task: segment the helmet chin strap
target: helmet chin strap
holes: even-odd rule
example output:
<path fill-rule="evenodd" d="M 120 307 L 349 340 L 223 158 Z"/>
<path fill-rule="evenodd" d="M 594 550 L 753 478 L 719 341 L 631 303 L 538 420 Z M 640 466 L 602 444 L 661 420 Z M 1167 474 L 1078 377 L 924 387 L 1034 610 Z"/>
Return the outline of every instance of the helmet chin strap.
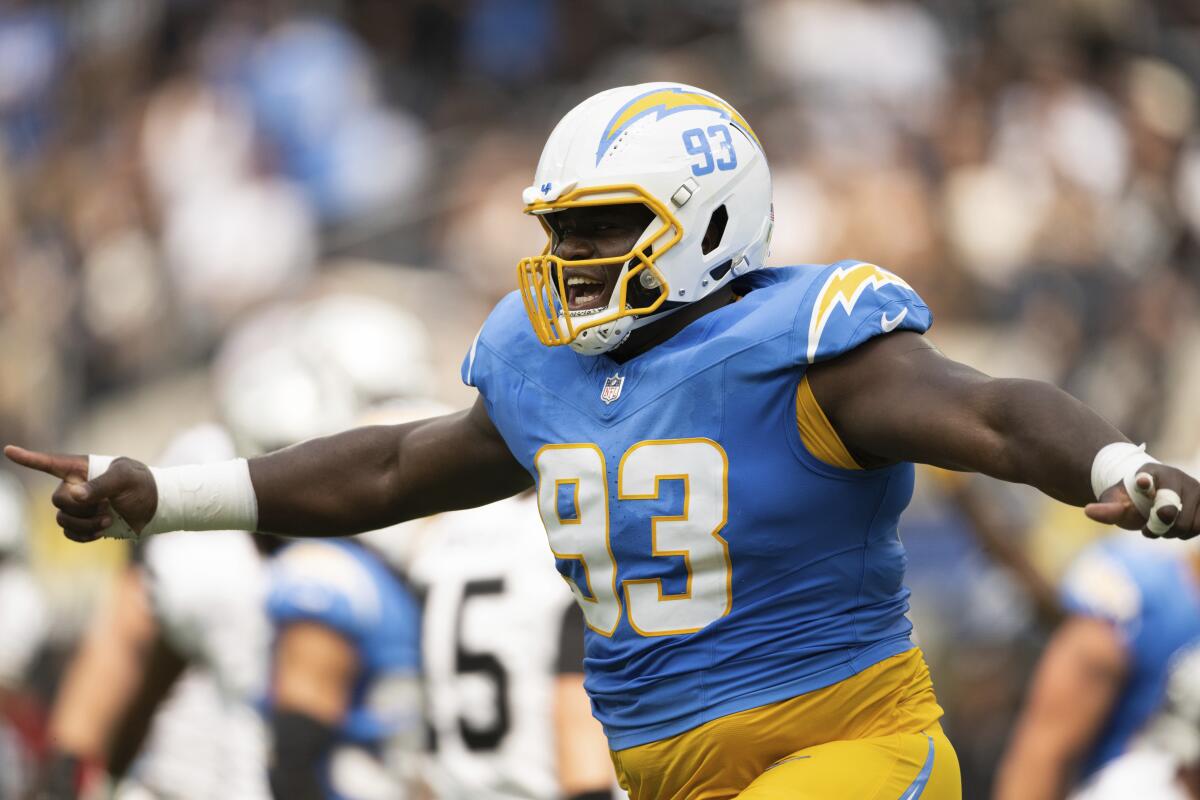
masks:
<path fill-rule="evenodd" d="M 577 353 L 588 356 L 594 356 L 609 352 L 620 346 L 629 336 L 633 329 L 634 317 L 623 317 L 609 323 L 581 331 L 569 344 L 570 348 Z"/>

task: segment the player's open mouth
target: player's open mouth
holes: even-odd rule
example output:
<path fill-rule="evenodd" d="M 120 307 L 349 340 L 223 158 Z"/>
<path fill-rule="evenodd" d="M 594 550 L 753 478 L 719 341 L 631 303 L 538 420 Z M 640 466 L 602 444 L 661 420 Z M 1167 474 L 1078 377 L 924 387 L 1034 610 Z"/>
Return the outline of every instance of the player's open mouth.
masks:
<path fill-rule="evenodd" d="M 571 312 L 596 310 L 607 306 L 615 284 L 610 279 L 607 270 L 568 269 L 566 274 L 567 306 Z"/>

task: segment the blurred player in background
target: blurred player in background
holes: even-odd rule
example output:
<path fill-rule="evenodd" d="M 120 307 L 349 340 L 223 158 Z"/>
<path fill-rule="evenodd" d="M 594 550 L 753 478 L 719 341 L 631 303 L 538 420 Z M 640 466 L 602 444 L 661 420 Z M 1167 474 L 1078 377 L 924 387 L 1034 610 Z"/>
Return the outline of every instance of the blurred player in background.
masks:
<path fill-rule="evenodd" d="M 1200 635 L 1200 552 L 1194 544 L 1171 546 L 1118 535 L 1098 542 L 1080 554 L 1065 575 L 1060 600 L 1067 616 L 1050 640 L 1035 673 L 1028 697 L 997 775 L 997 800 L 1037 800 L 1063 797 L 1071 786 L 1087 783 L 1105 765 L 1123 754 L 1167 698 L 1168 676 L 1176 652 Z"/>
<path fill-rule="evenodd" d="M 269 686 L 264 703 L 273 747 L 269 768 L 271 790 L 277 800 L 406 798 L 416 796 L 423 732 L 420 687 L 420 609 L 399 572 L 363 540 L 295 542 L 278 553 L 270 571 L 267 609 L 273 628 Z M 283 345 L 290 356 L 319 366 L 311 402 L 295 403 L 296 386 L 285 381 L 261 383 L 261 371 L 251 363 L 221 371 L 232 400 L 227 415 L 250 423 L 249 429 L 271 428 L 280 413 L 294 416 L 307 429 L 350 426 L 365 408 L 384 400 L 403 401 L 425 396 L 430 386 L 427 334 L 413 316 L 365 296 L 334 294 L 307 309 L 292 338 L 264 337 Z M 296 428 L 288 433 L 289 442 L 305 438 Z M 257 384 L 261 392 L 244 391 Z M 263 347 L 261 340 L 245 346 Z"/>
<path fill-rule="evenodd" d="M 55 749 L 44 790 L 48 797 L 72 798 L 80 784 L 79 765 L 102 764 L 122 798 L 186 797 L 201 800 L 231 796 L 265 798 L 265 741 L 251 701 L 262 691 L 267 629 L 262 610 L 264 577 L 254 543 L 245 531 L 218 532 L 207 549 L 194 535 L 181 535 L 176 542 L 147 542 L 116 580 L 108 599 L 92 623 L 59 688 L 49 730 Z M 162 456 L 165 462 L 219 460 L 235 452 L 226 430 L 211 424 L 178 434 Z"/>
<path fill-rule="evenodd" d="M 277 800 L 367 800 L 416 797 L 417 767 L 423 732 L 420 692 L 419 611 L 417 603 L 399 576 L 361 542 L 349 540 L 332 542 L 300 542 L 286 547 L 273 562 L 267 608 L 275 630 L 267 705 L 273 748 L 269 770 L 272 793 Z"/>
<path fill-rule="evenodd" d="M 602 729 L 593 716 L 583 684 L 584 619 L 545 548 L 544 533 L 533 497 L 524 495 L 477 509 L 444 514 L 355 537 L 379 552 L 414 585 L 422 598 L 421 649 L 428 740 L 421 773 L 426 789 L 438 800 L 594 800 L 611 798 L 616 779 Z M 450 411 L 436 402 L 407 400 L 375 407 L 359 421 L 363 424 L 401 424 Z"/>
<path fill-rule="evenodd" d="M 80 763 L 103 763 L 122 797 L 175 796 L 190 798 L 267 797 L 267 738 L 256 705 L 267 693 L 270 624 L 263 610 L 270 587 L 261 554 L 277 547 L 277 539 L 225 531 L 196 552 L 197 538 L 187 535 L 148 543 L 117 581 L 109 601 L 94 622 L 59 691 L 50 732 L 57 748 L 44 781 L 48 794 L 71 798 L 78 787 Z M 163 460 L 229 458 L 235 453 L 257 453 L 351 425 L 359 408 L 381 396 L 423 385 L 423 338 L 417 322 L 398 310 L 373 298 L 336 294 L 312 302 L 266 308 L 228 337 L 214 364 L 217 404 L 225 426 L 205 425 L 177 436 Z M 377 356 L 396 355 L 408 370 L 375 369 Z M 398 340 L 404 352 L 383 351 L 385 342 Z M 345 769 L 352 778 L 365 770 Z"/>
<path fill-rule="evenodd" d="M 584 618 L 548 554 L 535 500 L 525 495 L 477 509 L 441 515 L 409 526 L 421 526 L 420 541 L 408 573 L 424 595 L 422 642 L 431 752 L 425 776 L 435 796 L 443 800 L 608 800 L 616 781 L 602 729 L 593 716 L 583 685 Z"/>
<path fill-rule="evenodd" d="M 1039 800 L 1063 797 L 1071 783 L 1083 781 L 1126 750 L 1135 735 L 1162 704 L 1171 656 L 1183 645 L 1200 635 L 1200 558 L 1191 546 L 1182 549 L 1117 535 L 1087 548 L 1070 568 L 1064 580 L 1061 600 L 1068 616 L 1053 635 L 1036 670 L 1025 705 L 997 777 L 996 797 L 1000 800 Z"/>
<path fill-rule="evenodd" d="M 46 638 L 49 621 L 41 590 L 25 562 L 26 536 L 29 524 L 25 491 L 17 479 L 7 472 L 0 472 L 0 800 L 13 800 L 27 783 L 40 748 L 43 711 L 29 690 L 29 671 Z"/>
<path fill-rule="evenodd" d="M 1072 800 L 1128 800 L 1133 797 L 1157 800 L 1200 800 L 1200 643 L 1194 642 L 1176 652 L 1171 659 L 1165 690 L 1165 702 L 1126 752 L 1100 769 L 1084 788 L 1072 795 Z"/>

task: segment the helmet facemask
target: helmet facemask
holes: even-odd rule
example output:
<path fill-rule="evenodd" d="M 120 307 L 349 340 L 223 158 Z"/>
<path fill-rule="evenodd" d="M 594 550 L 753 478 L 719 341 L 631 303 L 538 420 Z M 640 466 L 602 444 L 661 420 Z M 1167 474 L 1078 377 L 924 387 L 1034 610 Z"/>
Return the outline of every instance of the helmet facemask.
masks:
<path fill-rule="evenodd" d="M 542 255 L 524 259 L 518 264 L 518 278 L 525 307 L 539 340 L 546 345 L 569 344 L 576 352 L 594 355 L 612 350 L 627 338 L 631 331 L 660 309 L 668 299 L 670 286 L 654 262 L 680 241 L 683 231 L 675 216 L 646 191 L 634 185 L 596 187 L 571 191 L 554 201 L 531 203 L 525 210 L 539 217 L 548 236 Z M 549 215 L 571 208 L 635 204 L 646 207 L 652 216 L 649 223 L 628 252 L 611 256 L 582 259 L 565 259 L 554 254 L 557 241 L 555 230 L 548 220 Z M 571 310 L 572 287 L 578 291 L 577 282 L 597 274 L 597 269 L 608 270 L 618 269 L 607 304 L 592 308 Z"/>
<path fill-rule="evenodd" d="M 551 235 L 541 255 L 522 260 L 518 268 L 521 293 L 534 331 L 543 345 L 568 345 L 581 354 L 602 354 L 620 345 L 631 332 L 711 295 L 745 272 L 763 267 L 770 228 L 770 173 L 761 145 L 745 119 L 723 99 L 695 87 L 659 82 L 607 89 L 583 101 L 563 117 L 548 137 L 531 184 L 521 192 L 527 214 L 546 215 L 581 206 L 637 203 L 651 210 L 656 217 L 628 252 L 616 254 L 630 242 L 611 240 L 596 249 L 555 246 Z M 619 270 L 614 284 L 612 272 L 604 272 L 605 287 L 598 287 L 602 269 Z M 577 259 L 601 254 L 606 258 Z"/>

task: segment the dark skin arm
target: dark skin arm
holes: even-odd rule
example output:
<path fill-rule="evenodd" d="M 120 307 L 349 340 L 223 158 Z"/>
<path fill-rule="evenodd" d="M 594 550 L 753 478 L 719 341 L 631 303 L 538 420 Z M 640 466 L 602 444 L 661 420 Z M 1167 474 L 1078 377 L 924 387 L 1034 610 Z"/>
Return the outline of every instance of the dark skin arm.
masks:
<path fill-rule="evenodd" d="M 1088 515 L 1098 521 L 1131 529 L 1142 529 L 1144 521 L 1121 485 L 1106 490 L 1101 502 L 1094 502 L 1090 480 L 1092 460 L 1101 447 L 1127 438 L 1093 411 L 1053 385 L 1035 381 L 993 378 L 947 358 L 915 332 L 900 332 L 876 338 L 833 360 L 813 366 L 808 373 L 814 395 L 857 462 L 871 469 L 900 461 L 925 463 L 949 469 L 980 472 L 1010 482 L 1026 483 L 1063 502 L 1086 507 Z M 1143 471 L 1153 476 L 1157 487 L 1174 489 L 1183 497 L 1183 507 L 1169 536 L 1187 538 L 1200 533 L 1200 484 L 1179 470 L 1163 465 L 1148 464 Z M 1177 516 L 1171 507 L 1159 510 L 1161 520 L 1171 522 Z"/>
<path fill-rule="evenodd" d="M 994 379 L 945 357 L 916 334 L 901 332 L 877 338 L 808 372 L 815 396 L 858 462 L 872 468 L 904 460 L 979 472 L 1008 481 L 1027 483 L 1064 502 L 1084 506 L 1091 519 L 1129 529 L 1143 528 L 1145 521 L 1121 484 L 1108 488 L 1099 502 L 1091 502 L 1090 465 L 1100 447 L 1126 438 L 1094 412 L 1052 385 L 1031 381 Z M 468 411 L 400 426 L 367 428 L 307 442 L 249 462 L 258 503 L 260 531 L 298 536 L 335 536 L 371 530 L 426 515 L 482 505 L 529 489 L 533 482 L 508 450 L 480 400 Z M 4 454 L 17 463 L 52 474 L 62 481 L 51 499 L 59 509 L 58 521 L 70 539 L 93 541 L 110 522 L 113 508 L 137 531 L 154 515 L 158 493 L 145 465 L 123 457 L 94 481 L 86 481 L 87 457 L 50 455 L 8 446 Z M 1157 512 L 1164 523 L 1177 522 L 1167 536 L 1189 539 L 1200 532 L 1200 484 L 1177 468 L 1148 463 L 1138 486 L 1151 498 L 1156 488 L 1171 488 L 1182 497 L 1182 510 L 1167 506 Z"/>
<path fill-rule="evenodd" d="M 297 536 L 337 536 L 373 530 L 427 515 L 482 505 L 517 494 L 533 485 L 531 477 L 513 457 L 489 417 L 481 399 L 469 410 L 401 425 L 367 427 L 308 441 L 249 461 L 250 473 L 258 503 L 260 531 Z M 60 509 L 57 520 L 70 539 L 92 542 L 110 522 L 113 509 L 138 531 L 152 518 L 158 502 L 153 478 L 144 464 L 124 457 L 115 461 L 107 472 L 87 482 L 87 456 L 52 455 L 10 446 L 4 452 L 14 462 L 51 474 L 61 481 L 51 500 Z"/>
<path fill-rule="evenodd" d="M 259 527 L 261 531 L 297 535 L 326 535 L 367 531 L 432 514 L 484 505 L 519 493 L 532 486 L 532 478 L 514 458 L 489 417 L 481 399 L 469 410 L 399 426 L 372 426 L 306 442 L 250 461 L 251 475 L 259 501 Z M 336 484 L 337 492 L 310 492 L 309 487 Z"/>

